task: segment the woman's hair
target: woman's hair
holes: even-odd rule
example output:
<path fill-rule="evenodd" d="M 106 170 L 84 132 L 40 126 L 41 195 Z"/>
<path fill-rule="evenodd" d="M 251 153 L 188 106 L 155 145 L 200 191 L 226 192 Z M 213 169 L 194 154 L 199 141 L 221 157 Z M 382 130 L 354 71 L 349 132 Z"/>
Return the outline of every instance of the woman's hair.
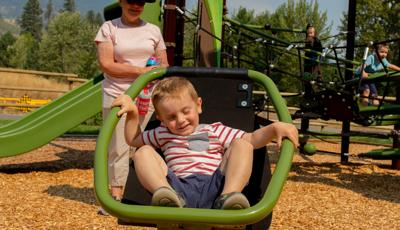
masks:
<path fill-rule="evenodd" d="M 313 37 L 318 37 L 317 31 L 315 27 L 312 25 L 314 24 L 308 23 L 306 27 L 306 32 L 305 36 L 307 40 L 308 36 L 308 29 L 310 28 L 314 28 L 314 34 L 315 36 Z"/>
<path fill-rule="evenodd" d="M 158 83 L 157 84 L 152 94 L 152 101 L 155 107 L 162 100 L 168 97 L 179 98 L 180 98 L 187 93 L 193 100 L 197 100 L 198 99 L 198 95 L 193 85 L 186 78 L 180 77 L 167 77 L 169 78 L 165 78 Z"/>

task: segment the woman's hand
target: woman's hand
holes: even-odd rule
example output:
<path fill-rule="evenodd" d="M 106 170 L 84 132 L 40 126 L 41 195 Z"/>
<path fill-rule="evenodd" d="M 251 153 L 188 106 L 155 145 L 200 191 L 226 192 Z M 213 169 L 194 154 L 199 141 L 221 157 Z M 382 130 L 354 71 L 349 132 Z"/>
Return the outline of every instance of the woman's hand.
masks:
<path fill-rule="evenodd" d="M 146 66 L 148 67 L 143 67 L 142 70 L 143 70 L 142 73 L 143 74 L 151 70 L 156 69 L 161 67 L 159 66 Z"/>

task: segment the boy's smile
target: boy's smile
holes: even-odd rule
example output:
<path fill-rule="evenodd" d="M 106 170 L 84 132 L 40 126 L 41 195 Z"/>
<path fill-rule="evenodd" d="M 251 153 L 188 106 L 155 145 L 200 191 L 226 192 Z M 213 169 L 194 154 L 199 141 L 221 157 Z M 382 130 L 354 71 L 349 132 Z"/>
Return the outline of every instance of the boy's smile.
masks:
<path fill-rule="evenodd" d="M 164 98 L 155 105 L 156 109 L 157 117 L 167 127 L 171 133 L 182 136 L 187 136 L 193 133 L 196 129 L 199 124 L 199 115 L 202 111 L 201 106 L 202 103 L 201 98 L 197 98 L 197 100 L 193 100 L 186 92 L 179 97 L 172 96 Z"/>

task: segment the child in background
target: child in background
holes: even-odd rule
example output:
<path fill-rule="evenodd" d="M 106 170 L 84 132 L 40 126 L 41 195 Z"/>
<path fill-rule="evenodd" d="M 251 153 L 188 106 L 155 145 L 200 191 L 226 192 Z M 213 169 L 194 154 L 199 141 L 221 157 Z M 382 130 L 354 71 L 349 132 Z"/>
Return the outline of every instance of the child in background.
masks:
<path fill-rule="evenodd" d="M 305 52 L 305 56 L 307 57 L 304 61 L 304 72 L 312 74 L 317 74 L 318 78 L 322 79 L 322 72 L 319 57 L 320 59 L 320 54 L 316 53 L 317 52 L 321 53 L 323 49 L 322 46 L 321 42 L 318 37 L 317 34 L 316 30 L 314 26 L 310 24 L 308 24 L 306 28 L 305 48 L 310 50 Z"/>
<path fill-rule="evenodd" d="M 141 132 L 137 108 L 128 95 L 122 95 L 113 102 L 113 106 L 120 106 L 121 108 L 117 115 L 127 114 L 125 129 L 125 134 L 127 143 L 138 148 L 133 157 L 134 164 L 137 176 L 140 182 L 147 190 L 153 194 L 151 205 L 199 208 L 234 209 L 242 209 L 250 206 L 248 200 L 241 192 L 248 182 L 252 171 L 253 149 L 263 147 L 275 138 L 279 146 L 283 138 L 287 137 L 298 147 L 298 132 L 294 125 L 281 122 L 276 122 L 249 133 L 240 130 L 225 126 L 219 122 L 211 124 L 199 124 L 199 116 L 202 112 L 202 100 L 197 94 L 192 84 L 184 78 L 176 77 L 169 77 L 159 82 L 153 92 L 152 99 L 157 118 L 162 122 L 160 126 L 154 129 Z M 159 148 L 163 151 L 165 162 L 155 150 Z"/>
<path fill-rule="evenodd" d="M 400 71 L 400 67 L 397 66 L 388 62 L 386 58 L 389 50 L 389 46 L 385 43 L 378 45 L 378 52 L 379 58 L 376 53 L 369 55 L 366 60 L 363 66 L 360 66 L 356 71 L 356 77 L 362 77 L 361 84 L 359 90 L 362 95 L 362 100 L 361 98 L 362 105 L 367 106 L 369 105 L 369 99 L 372 99 L 372 104 L 376 106 L 379 105 L 379 100 L 377 100 L 377 89 L 374 83 L 369 83 L 363 80 L 368 78 L 369 74 L 378 72 L 384 69 L 384 66 L 392 70 L 396 71 Z"/>

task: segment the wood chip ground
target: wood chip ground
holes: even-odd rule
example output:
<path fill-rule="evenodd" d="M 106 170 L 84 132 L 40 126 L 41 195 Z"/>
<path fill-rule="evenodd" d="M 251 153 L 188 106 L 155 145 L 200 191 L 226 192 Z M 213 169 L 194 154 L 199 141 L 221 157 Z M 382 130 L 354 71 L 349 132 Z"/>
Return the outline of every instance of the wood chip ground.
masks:
<path fill-rule="evenodd" d="M 346 165 L 339 164 L 340 156 L 333 154 L 317 154 L 313 156 L 305 156 L 296 154 L 290 174 L 279 201 L 273 212 L 273 221 L 270 229 L 399 229 L 400 223 L 400 171 L 390 169 L 391 161 L 377 161 L 358 158 L 357 153 L 364 152 L 377 147 L 357 144 L 351 144 L 351 150 L 350 163 Z M 29 153 L 13 157 L 0 159 L 0 229 L 147 229 L 138 227 L 120 226 L 114 217 L 97 215 L 98 206 L 94 195 L 93 184 L 93 163 L 94 151 L 96 143 L 94 139 L 58 139 Z M 341 145 L 319 141 L 315 143 L 318 149 L 339 152 Z M 269 154 L 273 163 L 277 156 L 273 151 L 274 147 L 270 146 Z"/>

